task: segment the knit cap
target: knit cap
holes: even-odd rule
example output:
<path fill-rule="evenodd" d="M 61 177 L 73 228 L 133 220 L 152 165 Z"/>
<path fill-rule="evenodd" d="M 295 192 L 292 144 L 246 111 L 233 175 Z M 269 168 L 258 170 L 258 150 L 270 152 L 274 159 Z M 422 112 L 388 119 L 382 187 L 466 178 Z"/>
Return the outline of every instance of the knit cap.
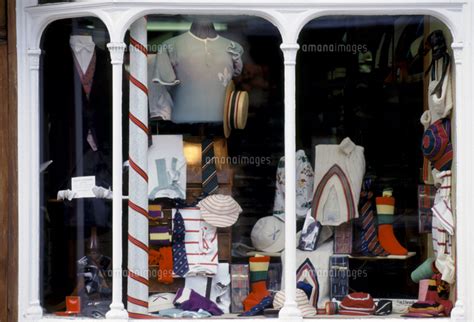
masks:
<path fill-rule="evenodd" d="M 371 315 L 375 313 L 375 309 L 376 307 L 373 298 L 367 293 L 359 292 L 355 292 L 357 293 L 352 293 L 346 296 L 342 301 L 340 305 L 339 313 L 343 315 L 356 315 L 360 316 Z"/>

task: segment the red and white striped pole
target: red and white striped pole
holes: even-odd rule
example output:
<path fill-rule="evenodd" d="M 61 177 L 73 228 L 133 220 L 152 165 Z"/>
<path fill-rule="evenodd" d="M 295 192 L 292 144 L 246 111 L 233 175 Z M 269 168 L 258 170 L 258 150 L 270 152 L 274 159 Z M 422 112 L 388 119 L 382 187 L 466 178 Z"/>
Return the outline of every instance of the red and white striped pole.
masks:
<path fill-rule="evenodd" d="M 130 61 L 129 78 L 130 82 L 129 131 L 129 162 L 130 166 L 129 177 L 128 228 L 128 273 L 127 308 L 130 318 L 148 318 L 148 291 L 149 287 L 148 274 L 148 186 L 147 163 L 148 141 L 148 100 L 147 77 L 147 18 L 140 18 L 130 26 Z"/>

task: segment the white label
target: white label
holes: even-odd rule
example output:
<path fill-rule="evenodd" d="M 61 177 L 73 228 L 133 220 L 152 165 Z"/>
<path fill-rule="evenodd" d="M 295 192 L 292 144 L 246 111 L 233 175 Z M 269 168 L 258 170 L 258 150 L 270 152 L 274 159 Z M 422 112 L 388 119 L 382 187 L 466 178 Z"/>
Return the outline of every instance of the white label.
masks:
<path fill-rule="evenodd" d="M 75 199 L 76 198 L 94 198 L 95 196 L 92 190 L 92 189 L 95 185 L 95 176 L 83 176 L 81 177 L 75 177 L 71 178 L 71 190 L 76 193 Z"/>

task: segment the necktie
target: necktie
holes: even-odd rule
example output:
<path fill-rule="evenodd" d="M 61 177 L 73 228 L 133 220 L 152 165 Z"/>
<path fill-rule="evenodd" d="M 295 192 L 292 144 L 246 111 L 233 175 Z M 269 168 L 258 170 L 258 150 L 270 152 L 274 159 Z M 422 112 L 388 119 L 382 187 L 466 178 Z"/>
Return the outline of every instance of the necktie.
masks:
<path fill-rule="evenodd" d="M 184 243 L 185 237 L 185 227 L 183 218 L 178 209 L 174 217 L 174 223 L 172 239 L 173 267 L 174 273 L 182 277 L 189 271 L 189 267 Z"/>
<path fill-rule="evenodd" d="M 215 166 L 214 161 L 214 154 L 213 139 L 205 138 L 202 142 L 202 190 L 204 195 L 209 195 L 217 192 L 218 186 L 217 175 Z"/>
<path fill-rule="evenodd" d="M 362 190 L 360 196 L 359 209 L 360 219 L 362 223 L 361 236 L 362 241 L 361 246 L 362 254 L 368 256 L 387 256 L 388 254 L 381 246 L 378 240 L 375 217 L 374 205 L 373 200 L 373 194 L 370 190 L 371 184 L 372 184 L 371 179 L 365 179 L 363 183 Z"/>

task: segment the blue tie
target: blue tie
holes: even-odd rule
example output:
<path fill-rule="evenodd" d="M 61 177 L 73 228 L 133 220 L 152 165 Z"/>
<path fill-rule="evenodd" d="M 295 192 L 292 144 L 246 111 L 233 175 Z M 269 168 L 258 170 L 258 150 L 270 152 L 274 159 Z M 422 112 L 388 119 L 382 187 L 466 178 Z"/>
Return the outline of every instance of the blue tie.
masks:
<path fill-rule="evenodd" d="M 174 273 L 182 277 L 189 271 L 189 267 L 184 243 L 185 237 L 185 227 L 183 218 L 178 209 L 174 217 L 174 223 L 172 239 L 173 266 Z"/>
<path fill-rule="evenodd" d="M 218 183 L 216 170 L 214 156 L 215 158 L 214 152 L 213 139 L 205 138 L 202 142 L 202 186 L 202 190 L 204 195 L 210 195 L 217 192 L 218 188 Z"/>

